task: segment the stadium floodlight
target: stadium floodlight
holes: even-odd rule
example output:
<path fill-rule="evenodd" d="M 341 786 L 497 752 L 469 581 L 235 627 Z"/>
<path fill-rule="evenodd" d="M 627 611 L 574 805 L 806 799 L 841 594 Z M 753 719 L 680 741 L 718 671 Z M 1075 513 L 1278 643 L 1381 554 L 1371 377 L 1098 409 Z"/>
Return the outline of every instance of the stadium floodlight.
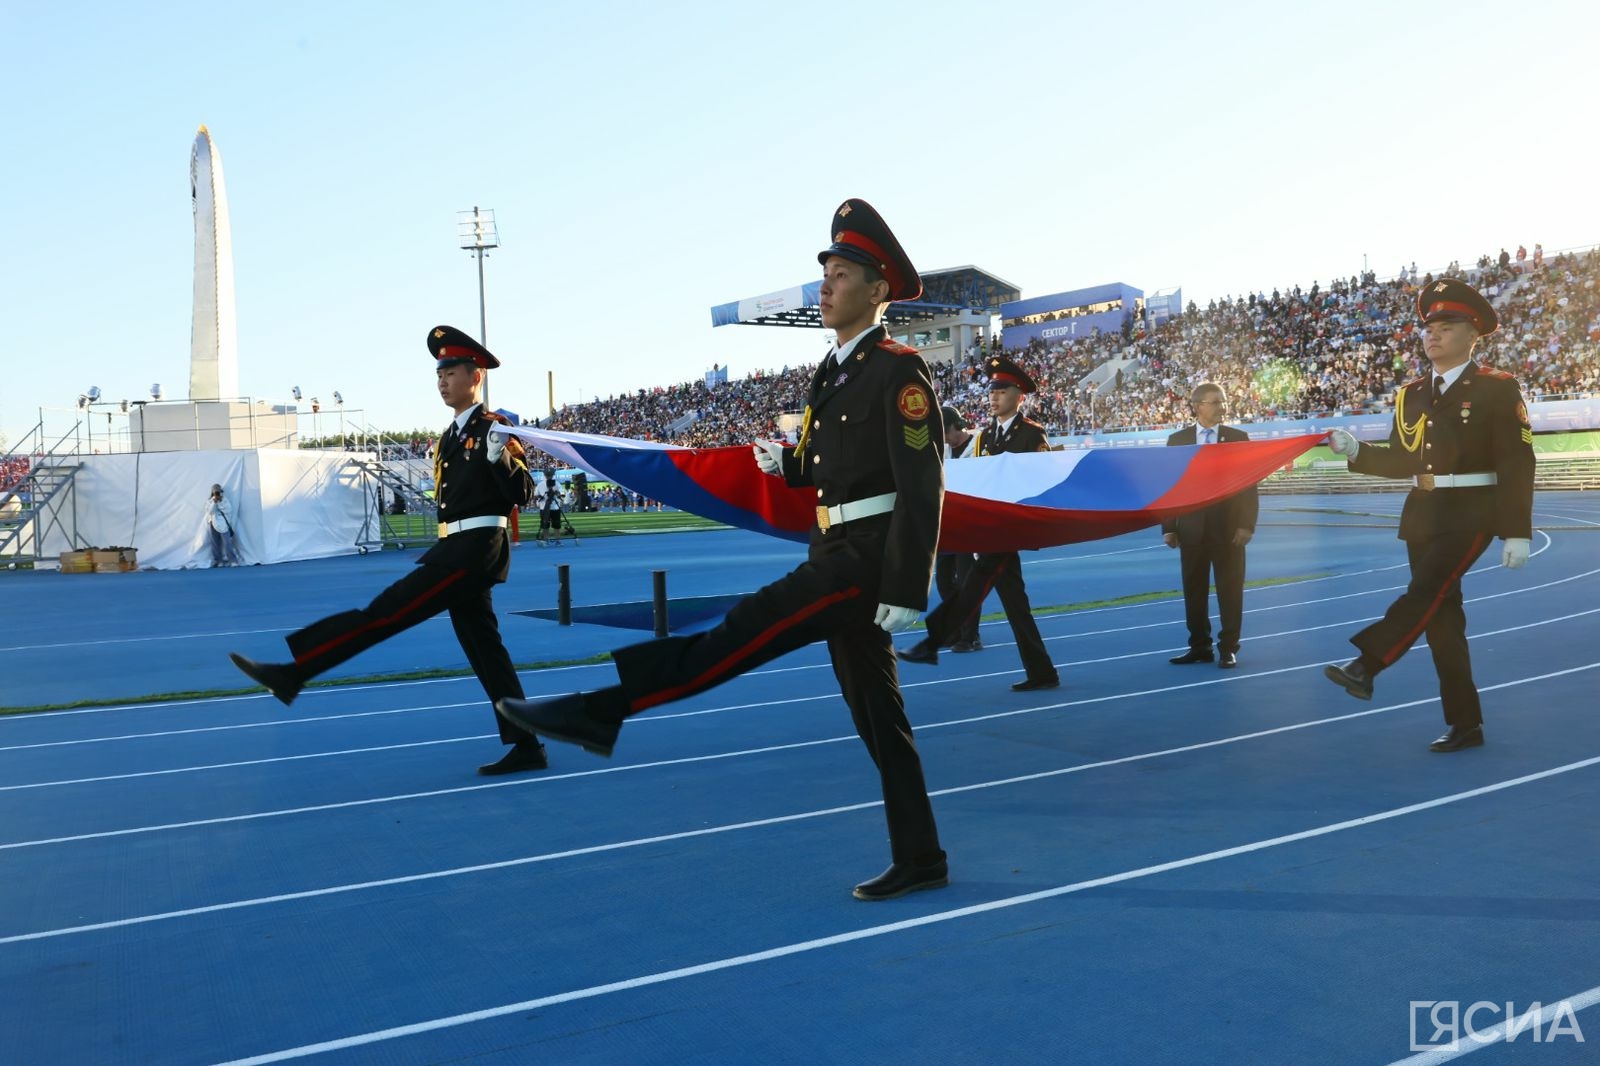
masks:
<path fill-rule="evenodd" d="M 340 391 L 336 390 L 333 393 L 333 399 L 336 405 L 342 406 L 344 400 Z"/>
<path fill-rule="evenodd" d="M 302 399 L 302 391 L 298 385 L 291 387 L 291 394 L 294 400 L 299 401 Z"/>
<path fill-rule="evenodd" d="M 80 394 L 77 399 L 76 405 L 79 409 L 83 409 L 87 407 L 90 401 L 87 394 Z"/>
<path fill-rule="evenodd" d="M 91 403 L 98 402 L 102 394 L 99 386 L 90 386 L 86 393 L 88 401 Z"/>
<path fill-rule="evenodd" d="M 150 388 L 150 394 L 153 400 L 158 401 L 162 400 L 163 390 L 160 383 L 153 383 Z"/>
<path fill-rule="evenodd" d="M 499 247 L 498 231 L 493 210 L 474 206 L 470 212 L 464 211 L 458 212 L 458 247 L 474 254 L 477 264 L 480 304 L 480 326 L 479 343 L 487 347 L 486 324 L 486 310 L 483 261 L 489 250 Z M 485 372 L 483 391 L 484 408 L 489 410 L 488 378 Z"/>

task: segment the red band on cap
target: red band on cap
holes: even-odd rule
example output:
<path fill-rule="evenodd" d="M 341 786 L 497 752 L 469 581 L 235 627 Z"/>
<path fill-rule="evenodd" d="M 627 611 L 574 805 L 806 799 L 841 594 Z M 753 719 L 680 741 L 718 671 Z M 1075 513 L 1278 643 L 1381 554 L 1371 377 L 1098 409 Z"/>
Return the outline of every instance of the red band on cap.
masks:
<path fill-rule="evenodd" d="M 456 346 L 442 346 L 439 350 L 437 357 L 442 360 L 451 360 L 464 359 L 476 362 L 478 354 L 474 349 Z"/>
<path fill-rule="evenodd" d="M 990 375 L 990 381 L 991 385 L 997 382 L 1007 385 L 1014 386 L 1022 390 L 1026 391 L 1026 387 L 1023 381 L 1009 374 L 1002 372 L 997 372 Z"/>
<path fill-rule="evenodd" d="M 1424 316 L 1425 322 L 1440 313 L 1457 313 L 1465 316 L 1477 326 L 1481 326 L 1482 322 L 1479 312 L 1469 305 L 1451 301 L 1438 301 L 1429 306 Z"/>
<path fill-rule="evenodd" d="M 839 241 L 867 252 L 883 269 L 883 273 L 891 288 L 891 292 L 900 292 L 905 286 L 903 277 L 894 258 L 886 254 L 883 249 L 874 242 L 858 232 L 846 230 L 839 234 Z"/>

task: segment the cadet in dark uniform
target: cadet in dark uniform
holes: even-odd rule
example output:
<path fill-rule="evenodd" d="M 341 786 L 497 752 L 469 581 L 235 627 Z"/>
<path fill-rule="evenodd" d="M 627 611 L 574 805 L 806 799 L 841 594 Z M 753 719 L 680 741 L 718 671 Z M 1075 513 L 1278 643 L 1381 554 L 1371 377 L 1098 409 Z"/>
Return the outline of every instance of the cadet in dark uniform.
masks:
<path fill-rule="evenodd" d="M 991 588 L 998 593 L 1025 669 L 1025 679 L 1010 686 L 1020 692 L 1059 687 L 1059 675 L 1050 658 L 1032 615 L 1018 552 L 980 553 L 956 597 L 943 601 L 926 619 L 927 637 L 898 655 L 907 662 L 937 664 L 939 649 L 948 635 L 977 617 Z M 1051 450 L 1044 427 L 1019 413 L 1023 395 L 1037 390 L 1033 379 L 1018 365 L 1005 356 L 991 356 L 987 361 L 992 421 L 979 434 L 972 453 L 979 456 Z"/>
<path fill-rule="evenodd" d="M 1236 668 L 1242 622 L 1242 609 L 1246 564 L 1245 547 L 1252 538 L 1259 512 L 1258 490 L 1253 483 L 1248 489 L 1211 506 L 1162 522 L 1163 542 L 1179 551 L 1189 650 L 1169 662 L 1178 665 L 1217 661 L 1221 669 Z M 1245 431 L 1221 424 L 1227 403 L 1225 389 L 1211 381 L 1196 386 L 1189 403 L 1198 421 L 1168 436 L 1168 446 L 1189 446 L 1248 441 Z M 1208 603 L 1214 574 L 1220 625 L 1214 654 Z"/>
<path fill-rule="evenodd" d="M 843 698 L 879 771 L 891 846 L 891 866 L 881 875 L 854 888 L 857 899 L 880 900 L 946 884 L 949 876 L 898 682 L 890 634 L 913 624 L 927 602 L 943 499 L 940 417 L 927 367 L 917 351 L 889 340 L 879 322 L 889 301 L 915 299 L 922 291 L 921 279 L 884 222 L 867 202 L 851 199 L 832 217 L 832 244 L 817 256 L 823 268 L 821 312 L 824 325 L 836 331 L 837 345 L 813 375 L 800 439 L 794 448 L 764 441 L 754 446 L 756 463 L 767 473 L 815 490 L 816 514 L 807 560 L 794 571 L 738 603 L 715 630 L 634 645 L 613 652 L 620 684 L 606 689 L 537 701 L 510 699 L 498 703 L 499 712 L 522 728 L 609 756 L 625 717 L 701 692 L 807 644 L 826 639 Z"/>
<path fill-rule="evenodd" d="M 286 705 L 290 704 L 307 681 L 400 632 L 448 609 L 457 639 L 490 700 L 524 694 L 500 635 L 491 596 L 492 585 L 504 582 L 509 571 L 508 512 L 527 505 L 534 489 L 522 446 L 516 438 L 491 431 L 506 419 L 483 409 L 480 400 L 484 372 L 501 364 L 485 347 L 453 327 L 439 326 L 429 332 L 426 345 L 436 361 L 438 392 L 456 416 L 437 444 L 433 461 L 440 527 L 438 543 L 419 558 L 415 570 L 380 593 L 366 608 L 334 614 L 286 637 L 293 659 L 290 663 L 260 663 L 231 652 L 232 662 Z M 500 739 L 512 746 L 501 760 L 478 768 L 489 776 L 547 767 L 543 746 L 534 735 L 500 721 Z"/>
<path fill-rule="evenodd" d="M 959 592 L 974 564 L 975 554 L 968 552 L 942 552 L 937 556 L 935 568 L 935 584 L 942 602 L 954 598 Z M 968 430 L 965 419 L 953 406 L 945 405 L 941 409 L 947 460 L 972 455 L 977 437 Z M 979 652 L 984 648 L 979 634 L 978 616 L 974 612 L 961 627 L 952 631 L 941 646 L 957 653 Z"/>
<path fill-rule="evenodd" d="M 1420 636 L 1426 635 L 1438 678 L 1447 732 L 1432 743 L 1431 751 L 1451 752 L 1483 744 L 1481 703 L 1471 670 L 1460 580 L 1497 535 L 1504 539 L 1502 565 L 1513 570 L 1525 564 L 1531 547 L 1534 458 L 1531 427 L 1518 383 L 1511 375 L 1476 364 L 1471 357 L 1478 338 L 1493 333 L 1499 324 L 1493 306 L 1466 282 L 1448 278 L 1429 283 L 1418 295 L 1417 309 L 1433 374 L 1408 383 L 1396 394 L 1395 418 L 1387 446 L 1359 443 L 1345 430 L 1331 431 L 1330 448 L 1347 457 L 1351 471 L 1414 480 L 1402 510 L 1399 537 L 1406 542 L 1411 574 L 1407 591 L 1391 605 L 1383 618 L 1351 638 L 1361 655 L 1343 666 L 1327 666 L 1324 674 L 1356 697 L 1370 700 L 1375 676 L 1398 660 Z"/>

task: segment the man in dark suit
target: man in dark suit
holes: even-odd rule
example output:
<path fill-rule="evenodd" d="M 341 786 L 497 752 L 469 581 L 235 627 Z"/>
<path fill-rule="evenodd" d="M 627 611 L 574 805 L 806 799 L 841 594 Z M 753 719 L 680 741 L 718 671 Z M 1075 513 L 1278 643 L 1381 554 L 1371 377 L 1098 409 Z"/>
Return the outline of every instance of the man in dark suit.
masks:
<path fill-rule="evenodd" d="M 1162 522 L 1163 541 L 1170 547 L 1179 549 L 1189 651 L 1169 661 L 1179 665 L 1217 661 L 1220 669 L 1236 668 L 1241 628 L 1247 545 L 1252 538 L 1260 505 L 1255 485 L 1210 507 Z M 1224 389 L 1217 383 L 1205 382 L 1194 389 L 1189 403 L 1197 421 L 1169 436 L 1168 446 L 1196 446 L 1249 440 L 1246 432 L 1221 424 L 1228 405 Z M 1214 655 L 1208 603 L 1213 574 L 1220 622 Z"/>
<path fill-rule="evenodd" d="M 890 340 L 880 321 L 889 301 L 917 299 L 922 290 L 920 278 L 882 218 L 866 202 L 851 198 L 832 215 L 831 244 L 817 256 L 823 267 L 820 307 L 823 324 L 836 332 L 837 344 L 814 373 L 798 444 L 755 443 L 756 464 L 766 473 L 815 490 L 816 518 L 805 563 L 742 601 L 711 632 L 667 638 L 615 650 L 618 685 L 596 691 L 540 700 L 500 700 L 499 713 L 522 728 L 609 756 L 625 717 L 699 693 L 814 641 L 826 640 L 836 676 L 860 736 L 878 768 L 890 838 L 891 865 L 879 876 L 854 887 L 856 899 L 881 900 L 948 884 L 948 871 L 898 681 L 890 634 L 914 623 L 927 602 L 943 504 L 942 431 L 928 368 L 916 350 Z"/>
<path fill-rule="evenodd" d="M 979 553 L 956 597 L 944 600 L 926 619 L 927 637 L 899 653 L 901 660 L 934 665 L 945 636 L 976 620 L 991 588 L 997 592 L 1015 638 L 1026 676 L 1011 686 L 1014 691 L 1022 692 L 1059 687 L 1059 677 L 1032 616 L 1018 552 Z M 972 453 L 979 456 L 1051 450 L 1044 426 L 1021 415 L 1023 395 L 1037 391 L 1032 377 L 1011 359 L 997 355 L 986 360 L 992 420 L 979 434 Z"/>
<path fill-rule="evenodd" d="M 516 438 L 492 431 L 507 419 L 484 409 L 479 399 L 486 371 L 501 364 L 483 345 L 453 327 L 439 326 L 429 332 L 426 345 L 436 362 L 437 391 L 456 416 L 435 446 L 434 467 L 440 540 L 418 559 L 416 569 L 380 593 L 366 608 L 342 612 L 315 622 L 285 638 L 294 659 L 287 663 L 261 663 L 231 652 L 235 665 L 286 705 L 291 703 L 307 681 L 400 632 L 448 609 L 457 639 L 490 701 L 524 693 L 500 634 L 492 600 L 492 585 L 504 582 L 509 571 L 508 512 L 528 504 L 534 489 L 522 446 Z M 544 747 L 533 734 L 500 722 L 500 737 L 510 748 L 499 761 L 478 767 L 481 774 L 494 775 L 547 768 Z"/>
<path fill-rule="evenodd" d="M 1327 666 L 1324 675 L 1358 698 L 1371 699 L 1374 677 L 1397 661 L 1424 634 L 1436 668 L 1447 731 L 1429 746 L 1435 752 L 1452 752 L 1484 744 L 1481 701 L 1472 676 L 1460 579 L 1499 535 L 1504 541 L 1501 564 L 1510 570 L 1524 566 L 1530 554 L 1535 463 L 1531 427 L 1520 387 L 1512 375 L 1477 364 L 1471 356 L 1479 338 L 1497 330 L 1498 318 L 1491 303 L 1464 281 L 1445 277 L 1422 287 L 1416 303 L 1432 373 L 1406 384 L 1396 394 L 1393 425 L 1387 445 L 1360 443 L 1343 429 L 1330 432 L 1330 448 L 1347 458 L 1351 471 L 1413 480 L 1401 514 L 1399 536 L 1406 544 L 1412 580 L 1381 619 L 1350 638 L 1361 654 L 1343 666 Z"/>
<path fill-rule="evenodd" d="M 953 599 L 959 592 L 973 566 L 975 557 L 971 552 L 942 552 L 937 557 L 935 567 L 935 582 L 941 601 Z M 954 407 L 946 405 L 940 408 L 944 430 L 945 456 L 946 461 L 971 455 L 977 437 L 969 430 L 965 419 Z M 978 615 L 974 612 L 960 627 L 952 630 L 943 646 L 956 653 L 968 653 L 982 650 Z"/>

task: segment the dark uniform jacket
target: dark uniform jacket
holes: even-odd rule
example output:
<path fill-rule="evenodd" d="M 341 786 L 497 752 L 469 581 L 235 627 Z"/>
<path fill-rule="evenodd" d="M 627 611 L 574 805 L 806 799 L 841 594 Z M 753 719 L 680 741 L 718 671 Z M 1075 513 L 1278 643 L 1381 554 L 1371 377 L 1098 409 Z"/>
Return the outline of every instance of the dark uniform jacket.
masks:
<path fill-rule="evenodd" d="M 1236 530 L 1243 529 L 1253 533 L 1259 517 L 1259 499 L 1257 487 L 1252 484 L 1248 489 L 1209 507 L 1167 520 L 1162 523 L 1162 532 L 1176 534 L 1181 545 L 1198 546 L 1202 544 L 1231 545 Z M 1197 445 L 1197 428 L 1192 424 L 1168 436 L 1167 446 Z M 1217 443 L 1240 442 L 1249 440 L 1248 434 L 1233 427 L 1220 424 L 1217 428 Z"/>
<path fill-rule="evenodd" d="M 1479 531 L 1506 538 L 1531 538 L 1535 460 L 1530 423 L 1517 381 L 1510 374 L 1470 363 L 1431 411 L 1432 374 L 1408 383 L 1397 393 L 1395 419 L 1387 446 L 1363 443 L 1349 468 L 1355 472 L 1405 479 L 1422 474 L 1496 473 L 1497 485 L 1446 488 L 1427 491 L 1413 487 L 1403 506 L 1399 537 L 1405 541 L 1425 540 L 1442 531 Z"/>
<path fill-rule="evenodd" d="M 1025 417 L 1019 411 L 1013 419 L 1008 432 L 1001 433 L 997 419 L 991 419 L 990 423 L 979 432 L 973 455 L 979 456 L 1026 452 L 1049 451 L 1048 437 L 1044 426 Z"/>
<path fill-rule="evenodd" d="M 817 505 L 830 507 L 891 492 L 898 494 L 891 514 L 862 522 L 877 524 L 887 519 L 879 593 L 881 603 L 921 610 L 927 606 L 943 501 L 942 423 L 928 368 L 916 349 L 888 340 L 881 325 L 864 335 L 841 367 L 830 369 L 825 359 L 812 379 L 802 436 L 796 448 L 784 450 L 783 475 L 791 486 L 814 486 Z M 819 548 L 833 550 L 844 542 L 839 529 L 825 533 L 814 527 L 810 539 L 814 559 Z"/>
<path fill-rule="evenodd" d="M 533 496 L 534 487 L 520 440 L 509 436 L 497 463 L 488 462 L 486 435 L 491 424 L 507 422 L 504 417 L 485 410 L 481 404 L 470 415 L 464 430 L 447 446 L 442 436 L 434 454 L 436 497 L 440 523 L 484 516 L 507 516 L 514 507 L 525 507 Z M 417 561 L 485 573 L 496 583 L 503 582 L 509 570 L 510 548 L 506 528 L 485 528 L 459 532 L 442 538 Z"/>

